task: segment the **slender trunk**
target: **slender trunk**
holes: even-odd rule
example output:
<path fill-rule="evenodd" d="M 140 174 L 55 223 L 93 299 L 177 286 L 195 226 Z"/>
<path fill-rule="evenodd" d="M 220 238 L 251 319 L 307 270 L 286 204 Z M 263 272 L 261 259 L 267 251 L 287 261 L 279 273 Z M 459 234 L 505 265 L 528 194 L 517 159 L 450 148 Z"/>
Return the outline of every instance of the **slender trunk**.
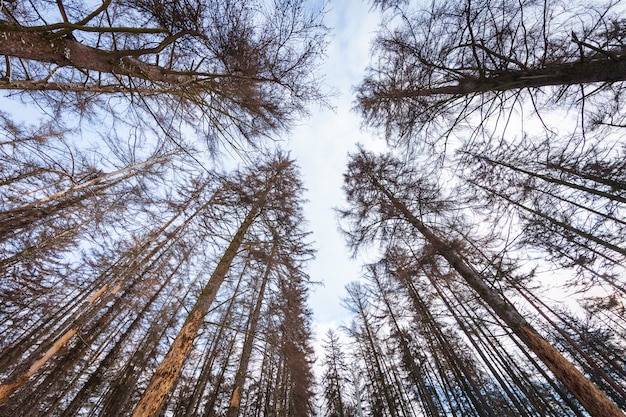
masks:
<path fill-rule="evenodd" d="M 215 353 L 223 356 L 219 371 L 215 374 L 214 379 L 215 381 L 212 387 L 211 393 L 204 407 L 204 412 L 196 414 L 208 417 L 221 416 L 220 412 L 215 412 L 216 405 L 222 394 L 222 386 L 226 380 L 225 375 L 229 368 L 230 362 L 229 360 L 233 354 L 236 344 L 238 338 L 234 334 L 228 336 L 230 339 L 226 348 Z"/>
<path fill-rule="evenodd" d="M 457 310 L 434 278 L 429 274 L 425 273 L 431 284 L 448 310 L 452 315 L 461 330 L 474 348 L 474 350 L 481 358 L 483 362 L 488 368 L 492 376 L 497 380 L 500 385 L 500 389 L 506 394 L 506 398 L 516 409 L 519 416 L 528 416 L 533 411 L 527 409 L 525 404 L 520 400 L 514 390 L 510 389 L 509 385 L 492 359 L 492 349 L 487 344 L 486 338 L 477 337 L 477 334 L 482 333 L 482 324 L 474 322 L 473 326 L 467 323 L 467 317 L 473 317 L 466 308 L 464 313 Z M 457 303 L 464 308 L 463 303 L 457 298 Z M 518 390 L 522 389 L 522 385 L 518 385 Z M 502 412 L 502 405 L 499 405 L 500 411 Z"/>
<path fill-rule="evenodd" d="M 573 168 L 569 168 L 563 165 L 550 163 L 549 162 L 544 165 L 548 168 L 557 170 L 585 179 L 601 184 L 608 186 L 615 190 L 626 190 L 626 183 L 622 181 L 617 180 L 613 180 L 599 175 L 590 174 Z"/>
<path fill-rule="evenodd" d="M 371 358 L 373 359 L 372 364 L 374 368 L 374 378 L 381 391 L 388 410 L 392 417 L 397 417 L 397 404 L 390 391 L 389 383 L 385 377 L 386 374 L 383 369 L 383 365 L 381 362 L 381 355 L 377 342 L 376 344 L 377 338 L 372 330 L 364 308 L 359 302 L 359 311 L 366 333 L 365 338 L 369 346 Z"/>
<path fill-rule="evenodd" d="M 602 379 L 616 391 L 621 397 L 626 398 L 626 391 L 616 383 L 612 377 L 608 375 L 606 371 L 599 366 L 582 348 L 579 344 L 572 339 L 566 332 L 551 319 L 535 301 L 536 300 L 545 306 L 541 301 L 527 290 L 517 285 L 513 286 L 535 310 L 556 330 L 587 363 L 588 365 L 598 377 Z"/>
<path fill-rule="evenodd" d="M 403 358 L 411 380 L 416 387 L 421 403 L 423 410 L 425 410 L 430 417 L 439 416 L 439 411 L 435 405 L 429 391 L 426 388 L 423 376 L 422 371 L 416 363 L 410 348 L 409 343 L 405 335 L 405 331 L 401 328 L 398 322 L 387 293 L 384 289 L 377 274 L 373 272 L 372 277 L 376 284 L 382 300 L 386 308 L 387 316 L 393 325 L 402 353 Z"/>
<path fill-rule="evenodd" d="M 109 300 L 116 296 L 124 284 L 158 253 L 170 241 L 205 207 L 212 202 L 208 200 L 205 204 L 191 215 L 180 225 L 158 244 L 154 245 L 153 249 L 141 259 L 139 257 L 152 243 L 154 239 L 164 233 L 168 226 L 172 224 L 176 218 L 183 214 L 183 209 L 174 216 L 156 232 L 149 235 L 139 247 L 136 256 L 132 257 L 128 263 L 118 264 L 112 271 L 113 279 L 103 285 L 70 316 L 64 320 L 63 324 L 55 330 L 56 335 L 52 336 L 32 353 L 28 361 L 17 367 L 7 379 L 5 383 L 0 384 L 0 405 L 5 401 L 69 341 L 87 321 L 91 319 L 97 312 L 99 307 L 105 306 Z M 123 272 L 116 273 L 116 269 Z M 136 281 L 130 284 L 135 285 Z"/>
<path fill-rule="evenodd" d="M 106 190 L 139 174 L 141 169 L 169 156 L 165 155 L 152 158 L 142 162 L 128 166 L 118 170 L 103 174 L 97 177 L 41 198 L 4 211 L 0 213 L 0 240 L 7 240 L 18 234 L 20 229 L 30 230 L 37 225 L 38 221 L 47 218 L 51 218 L 65 211 L 69 208 L 80 205 L 83 201 L 96 197 Z"/>
<path fill-rule="evenodd" d="M 572 233 L 585 239 L 596 243 L 599 245 L 611 250 L 624 256 L 626 256 L 626 249 L 620 247 L 604 240 L 594 235 L 577 228 L 567 223 L 558 220 L 542 212 L 526 206 L 519 202 L 518 202 L 507 196 L 470 181 L 473 184 L 487 192 L 500 198 L 515 206 L 544 220 L 555 226 Z"/>
<path fill-rule="evenodd" d="M 536 331 L 510 303 L 496 291 L 487 285 L 480 275 L 448 243 L 441 239 L 422 223 L 407 207 L 385 188 L 374 177 L 370 177 L 374 185 L 390 200 L 393 205 L 415 229 L 419 231 L 424 237 L 449 264 L 478 294 L 527 346 L 541 360 L 581 403 L 593 417 L 624 417 L 624 413 L 601 391 L 590 381 L 570 362 L 542 337 Z"/>
<path fill-rule="evenodd" d="M 626 225 L 626 220 L 620 219 L 608 213 L 604 213 L 597 210 L 591 207 L 585 206 L 569 199 L 555 194 L 545 190 L 539 189 L 537 191 L 547 195 L 555 199 L 562 201 L 580 209 L 584 210 L 596 215 L 601 218 L 625 225 Z"/>
<path fill-rule="evenodd" d="M 473 154 L 469 154 L 476 158 L 487 162 L 492 165 L 498 165 L 523 174 L 540 179 L 546 182 L 571 188 L 611 200 L 623 203 L 626 203 L 626 198 L 615 194 L 592 188 L 561 179 L 554 178 L 550 176 L 530 171 L 503 161 L 494 160 L 482 155 Z"/>
<path fill-rule="evenodd" d="M 466 362 L 455 353 L 456 349 L 448 342 L 448 338 L 442 330 L 441 326 L 431 312 L 427 304 L 413 284 L 408 280 L 405 282 L 415 309 L 419 316 L 419 320 L 426 326 L 426 333 L 429 338 L 429 342 L 438 366 L 438 370 L 443 377 L 449 373 L 445 370 L 449 370 L 454 376 L 450 390 L 455 399 L 456 403 L 461 407 L 461 413 L 464 415 L 472 411 L 482 417 L 485 417 L 485 413 L 492 415 L 490 407 L 484 403 L 484 399 L 481 398 L 480 391 L 467 368 Z M 472 406 L 471 409 L 463 405 L 464 399 L 469 399 Z"/>
<path fill-rule="evenodd" d="M 161 156 L 157 156 L 135 164 L 127 166 L 118 170 L 103 174 L 97 177 L 50 195 L 43 197 L 36 201 L 25 204 L 16 208 L 17 211 L 31 207 L 38 207 L 47 202 L 57 200 L 69 194 L 100 184 L 106 180 L 111 178 L 120 177 L 115 179 L 114 184 L 122 180 L 129 178 L 141 172 L 140 169 L 171 156 L 171 154 Z"/>

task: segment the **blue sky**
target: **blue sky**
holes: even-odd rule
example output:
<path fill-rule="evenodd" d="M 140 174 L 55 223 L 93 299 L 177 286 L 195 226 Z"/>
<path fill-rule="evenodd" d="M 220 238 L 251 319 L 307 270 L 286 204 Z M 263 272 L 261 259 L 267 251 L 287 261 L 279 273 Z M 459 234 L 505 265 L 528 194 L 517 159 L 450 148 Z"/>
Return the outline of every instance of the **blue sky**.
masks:
<path fill-rule="evenodd" d="M 383 149 L 385 143 L 362 129 L 360 116 L 352 110 L 354 106 L 354 87 L 359 84 L 369 61 L 369 50 L 370 42 L 380 20 L 379 12 L 371 11 L 370 5 L 363 0 L 333 1 L 326 16 L 326 23 L 331 29 L 331 41 L 327 50 L 327 56 L 320 71 L 325 77 L 327 86 L 338 93 L 329 100 L 334 109 L 313 109 L 313 115 L 292 132 L 286 148 L 291 150 L 291 155 L 299 164 L 307 190 L 306 197 L 309 201 L 305 208 L 305 212 L 317 251 L 316 259 L 310 263 L 309 272 L 313 281 L 319 281 L 323 284 L 314 288 L 310 298 L 310 304 L 314 311 L 315 329 L 320 339 L 327 329 L 349 319 L 348 312 L 342 308 L 340 299 L 346 283 L 358 279 L 362 262 L 350 259 L 350 254 L 338 229 L 338 223 L 334 208 L 343 205 L 343 195 L 341 190 L 348 152 L 356 151 L 356 143 L 360 143 L 369 149 Z"/>

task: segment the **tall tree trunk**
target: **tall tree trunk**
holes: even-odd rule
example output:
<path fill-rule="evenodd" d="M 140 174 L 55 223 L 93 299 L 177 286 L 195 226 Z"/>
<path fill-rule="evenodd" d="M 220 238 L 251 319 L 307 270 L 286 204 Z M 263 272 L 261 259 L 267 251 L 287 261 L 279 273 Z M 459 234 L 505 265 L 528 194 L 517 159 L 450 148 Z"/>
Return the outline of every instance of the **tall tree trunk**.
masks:
<path fill-rule="evenodd" d="M 593 83 L 610 83 L 626 80 L 626 59 L 620 57 L 616 59 L 607 58 L 594 61 L 555 64 L 543 68 L 513 71 L 498 75 L 483 77 L 474 77 L 466 76 L 458 80 L 457 84 L 437 87 L 417 89 L 398 89 L 377 93 L 375 98 L 369 101 L 377 99 L 396 100 L 432 96 L 462 96 L 480 93 L 517 90 L 527 88 L 538 88 L 548 86 L 560 86 Z"/>
<path fill-rule="evenodd" d="M 261 210 L 269 193 L 272 183 L 268 185 L 263 194 L 255 203 L 235 234 L 195 304 L 165 357 L 156 370 L 140 401 L 133 412 L 132 417 L 151 417 L 155 416 L 173 385 L 193 344 L 196 335 L 201 326 L 220 287 L 224 280 L 249 228 Z"/>
<path fill-rule="evenodd" d="M 412 226 L 420 232 L 424 237 L 449 264 L 478 294 L 527 346 L 541 360 L 581 403 L 593 417 L 624 417 L 624 413 L 601 391 L 590 381 L 570 362 L 539 334 L 505 298 L 489 286 L 483 279 L 452 246 L 435 234 L 424 224 L 400 201 L 375 178 L 370 175 L 373 185 L 381 191 Z"/>
<path fill-rule="evenodd" d="M 219 322 L 224 325 L 219 326 L 216 333 L 212 338 L 211 343 L 207 343 L 201 364 L 199 364 L 200 374 L 198 378 L 195 382 L 193 391 L 186 405 L 175 413 L 175 417 L 192 417 L 198 415 L 206 415 L 206 412 L 202 412 L 201 401 L 209 381 L 213 376 L 213 366 L 217 359 L 219 353 L 224 350 L 222 347 L 226 335 L 227 328 L 230 327 L 230 323 L 235 322 L 239 319 L 239 315 L 234 315 L 234 309 L 237 304 L 237 297 L 231 297 L 226 309 L 221 315 Z M 249 259 L 247 259 L 239 275 L 233 294 L 239 294 L 239 290 L 249 265 Z M 214 385 L 212 389 L 216 389 Z M 210 409 L 214 408 L 211 405 Z"/>

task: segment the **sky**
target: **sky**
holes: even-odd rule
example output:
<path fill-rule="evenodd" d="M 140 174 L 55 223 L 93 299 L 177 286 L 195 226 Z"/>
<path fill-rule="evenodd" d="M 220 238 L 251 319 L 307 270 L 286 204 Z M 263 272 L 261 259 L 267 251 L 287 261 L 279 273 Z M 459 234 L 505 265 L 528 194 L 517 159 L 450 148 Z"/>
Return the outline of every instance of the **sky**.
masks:
<path fill-rule="evenodd" d="M 305 197 L 308 201 L 305 207 L 305 214 L 317 254 L 309 266 L 309 274 L 312 280 L 322 283 L 313 287 L 309 302 L 314 314 L 314 330 L 317 334 L 317 345 L 329 328 L 336 328 L 341 324 L 348 324 L 350 314 L 340 305 L 345 284 L 359 278 L 362 262 L 351 259 L 351 255 L 339 230 L 338 218 L 334 209 L 345 205 L 342 189 L 343 177 L 348 158 L 348 152 L 356 152 L 356 144 L 361 143 L 366 149 L 384 149 L 384 142 L 362 128 L 360 116 L 352 109 L 355 104 L 354 87 L 359 84 L 369 63 L 369 50 L 370 42 L 380 20 L 380 13 L 372 10 L 367 2 L 362 0 L 338 0 L 331 3 L 325 20 L 331 31 L 331 39 L 327 51 L 327 56 L 320 71 L 324 75 L 327 86 L 338 93 L 329 99 L 332 109 L 313 109 L 312 117 L 303 121 L 292 133 L 286 147 L 300 166 L 306 192 Z"/>

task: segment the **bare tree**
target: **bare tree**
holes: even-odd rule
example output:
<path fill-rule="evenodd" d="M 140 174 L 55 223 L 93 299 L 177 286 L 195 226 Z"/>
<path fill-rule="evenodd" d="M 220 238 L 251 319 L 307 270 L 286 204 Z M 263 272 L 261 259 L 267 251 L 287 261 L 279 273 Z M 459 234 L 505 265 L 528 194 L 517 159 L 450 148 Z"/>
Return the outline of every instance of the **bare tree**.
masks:
<path fill-rule="evenodd" d="M 195 130 L 213 147 L 217 139 L 238 142 L 283 129 L 296 117 L 304 113 L 307 102 L 323 100 L 314 71 L 318 59 L 323 52 L 326 30 L 321 23 L 322 11 L 312 9 L 302 1 L 278 0 L 269 2 L 236 0 L 220 1 L 203 1 L 187 0 L 179 2 L 106 0 L 98 4 L 61 0 L 54 3 L 40 1 L 25 3 L 3 2 L 0 25 L 3 41 L 0 45 L 0 54 L 5 56 L 0 89 L 28 92 L 37 101 L 50 100 L 60 117 L 64 108 L 85 114 L 96 103 L 106 111 L 127 117 L 136 114 L 135 122 L 146 118 L 149 127 L 156 122 L 156 128 L 177 137 L 182 124 Z"/>
<path fill-rule="evenodd" d="M 325 334 L 324 345 L 324 355 L 323 362 L 324 372 L 321 383 L 323 390 L 325 405 L 326 415 L 330 417 L 350 417 L 355 416 L 356 410 L 346 391 L 346 383 L 350 378 L 344 347 L 335 331 L 330 330 Z"/>
<path fill-rule="evenodd" d="M 393 12 L 374 44 L 374 60 L 368 74 L 358 88 L 358 107 L 368 125 L 383 129 L 388 140 L 393 142 L 412 138 L 432 142 L 458 128 L 472 127 L 478 129 L 507 129 L 513 120 L 522 120 L 540 109 L 547 111 L 557 103 L 572 107 L 581 112 L 581 122 L 588 128 L 601 124 L 622 125 L 623 113 L 619 111 L 620 94 L 626 75 L 626 62 L 624 58 L 624 26 L 621 6 L 614 2 L 588 2 L 484 0 L 451 0 L 425 3 L 373 1 L 384 9 L 391 8 Z M 539 117 L 538 123 L 547 122 L 546 118 Z"/>
<path fill-rule="evenodd" d="M 514 222 L 519 222 L 520 236 L 517 247 L 537 247 L 546 252 L 545 258 L 560 266 L 575 269 L 578 278 L 573 282 L 582 286 L 596 285 L 605 286 L 624 293 L 626 289 L 620 274 L 626 250 L 623 246 L 623 239 L 626 223 L 623 219 L 624 205 L 626 201 L 624 190 L 623 150 L 603 143 L 595 144 L 585 144 L 583 139 L 573 140 L 565 146 L 544 141 L 537 142 L 527 138 L 518 144 L 502 143 L 495 149 L 477 143 L 470 150 L 461 150 L 460 165 L 468 168 L 462 175 L 464 185 L 472 191 L 467 199 L 480 203 L 486 216 L 496 224 L 502 224 L 502 218 L 514 213 Z"/>

